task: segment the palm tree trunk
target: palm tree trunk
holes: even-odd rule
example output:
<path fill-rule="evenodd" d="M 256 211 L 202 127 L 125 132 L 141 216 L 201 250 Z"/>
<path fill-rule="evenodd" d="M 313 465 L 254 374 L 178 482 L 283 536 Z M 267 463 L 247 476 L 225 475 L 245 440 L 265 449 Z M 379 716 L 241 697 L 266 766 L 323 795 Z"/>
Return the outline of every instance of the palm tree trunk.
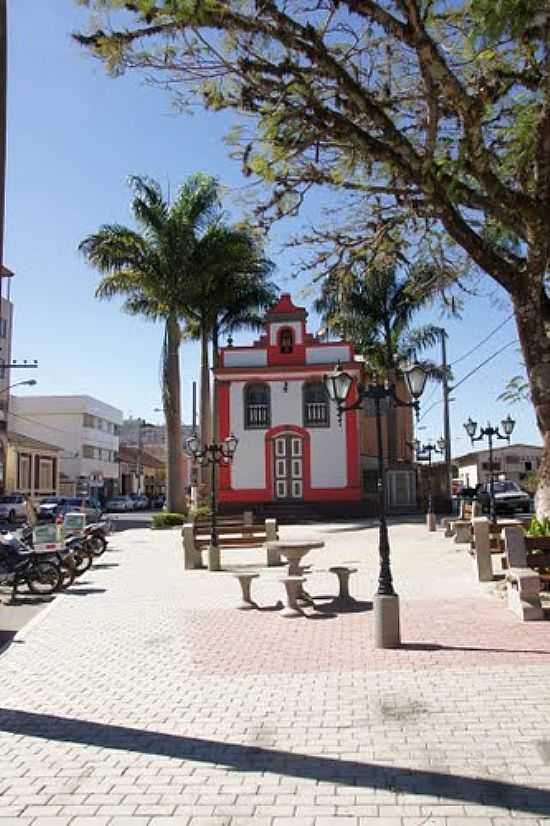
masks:
<path fill-rule="evenodd" d="M 216 379 L 214 378 L 213 394 L 212 399 L 212 431 L 214 440 L 219 441 L 218 403 L 216 389 Z M 212 332 L 212 362 L 214 371 L 219 365 L 219 327 L 217 323 L 215 323 Z"/>
<path fill-rule="evenodd" d="M 177 318 L 171 314 L 166 320 L 164 344 L 163 349 L 163 402 L 166 424 L 167 456 L 167 511 L 178 513 L 186 513 L 186 506 L 181 419 L 181 397 L 179 351 L 180 341 L 180 332 Z"/>
<path fill-rule="evenodd" d="M 210 444 L 212 440 L 212 430 L 211 405 L 209 354 L 209 338 L 207 324 L 201 323 L 201 372 L 200 395 L 200 430 L 201 440 L 203 444 Z M 205 501 L 209 501 L 211 479 L 210 474 L 211 468 L 207 465 L 201 468 L 201 479 L 202 485 L 201 498 Z"/>

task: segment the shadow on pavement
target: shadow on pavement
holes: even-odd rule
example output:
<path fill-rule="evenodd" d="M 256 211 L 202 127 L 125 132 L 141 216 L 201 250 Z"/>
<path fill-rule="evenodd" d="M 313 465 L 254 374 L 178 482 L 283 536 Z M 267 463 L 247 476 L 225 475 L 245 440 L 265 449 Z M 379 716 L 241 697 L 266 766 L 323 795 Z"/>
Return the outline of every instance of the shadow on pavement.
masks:
<path fill-rule="evenodd" d="M 317 779 L 349 786 L 388 790 L 398 793 L 434 796 L 484 805 L 491 805 L 539 815 L 550 815 L 550 790 L 498 780 L 456 775 L 429 770 L 314 756 L 266 748 L 170 734 L 18 710 L 0 709 L 0 730 L 7 733 L 144 754 L 168 756 L 178 760 L 189 760 L 225 766 L 241 772 L 269 772 L 297 778 Z"/>
<path fill-rule="evenodd" d="M 72 586 L 64 591 L 64 594 L 68 596 L 86 596 L 91 594 L 104 593 L 106 592 L 106 589 L 100 588 L 93 588 L 79 587 L 77 584 L 76 586 Z"/>
<path fill-rule="evenodd" d="M 457 651 L 472 652 L 495 653 L 508 653 L 535 654 L 546 655 L 550 654 L 550 650 L 544 650 L 530 649 L 526 650 L 511 648 L 485 648 L 462 646 L 454 646 L 442 645 L 434 643 L 402 643 L 400 649 L 404 650 L 419 651 Z"/>

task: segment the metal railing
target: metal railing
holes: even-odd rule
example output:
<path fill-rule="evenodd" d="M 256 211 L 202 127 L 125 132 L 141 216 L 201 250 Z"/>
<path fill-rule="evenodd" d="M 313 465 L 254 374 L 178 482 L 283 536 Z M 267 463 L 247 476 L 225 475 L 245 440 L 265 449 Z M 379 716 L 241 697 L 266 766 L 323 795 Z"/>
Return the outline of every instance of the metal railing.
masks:
<path fill-rule="evenodd" d="M 324 402 L 318 402 L 314 403 L 305 403 L 305 425 L 328 425 L 329 421 L 329 415 L 328 404 Z"/>
<path fill-rule="evenodd" d="M 269 426 L 269 406 L 265 404 L 253 404 L 246 406 L 245 420 L 247 428 L 263 428 Z"/>

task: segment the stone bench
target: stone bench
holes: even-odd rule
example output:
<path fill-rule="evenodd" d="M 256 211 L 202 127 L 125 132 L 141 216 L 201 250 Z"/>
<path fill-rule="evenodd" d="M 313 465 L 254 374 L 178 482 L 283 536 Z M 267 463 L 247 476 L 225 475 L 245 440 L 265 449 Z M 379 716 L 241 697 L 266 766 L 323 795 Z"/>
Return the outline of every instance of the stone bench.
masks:
<path fill-rule="evenodd" d="M 533 570 L 529 568 L 509 568 L 506 574 L 507 596 L 508 607 L 524 621 L 535 620 L 540 620 L 544 618 L 544 612 L 541 605 L 540 596 L 541 585 L 539 575 Z"/>

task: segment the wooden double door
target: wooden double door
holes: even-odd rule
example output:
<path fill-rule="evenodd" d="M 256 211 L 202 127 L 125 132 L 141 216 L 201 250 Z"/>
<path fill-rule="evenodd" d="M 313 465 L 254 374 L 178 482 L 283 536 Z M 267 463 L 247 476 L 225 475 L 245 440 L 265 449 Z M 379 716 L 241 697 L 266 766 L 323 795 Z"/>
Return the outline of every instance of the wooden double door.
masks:
<path fill-rule="evenodd" d="M 281 500 L 295 500 L 303 498 L 304 478 L 304 449 L 303 438 L 293 433 L 283 433 L 273 439 L 274 485 L 275 498 Z"/>

